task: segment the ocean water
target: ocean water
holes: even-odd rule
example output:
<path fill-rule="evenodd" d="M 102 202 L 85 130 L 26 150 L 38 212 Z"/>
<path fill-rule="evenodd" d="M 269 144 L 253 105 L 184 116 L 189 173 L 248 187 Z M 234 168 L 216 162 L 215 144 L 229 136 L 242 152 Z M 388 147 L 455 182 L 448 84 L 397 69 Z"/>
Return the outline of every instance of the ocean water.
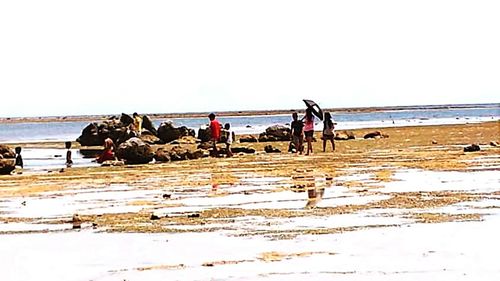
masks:
<path fill-rule="evenodd" d="M 487 104 L 469 108 L 447 109 L 448 108 L 433 109 L 398 110 L 358 113 L 333 113 L 333 119 L 337 122 L 336 130 L 364 128 L 429 125 L 442 124 L 459 124 L 500 120 L 500 104 Z M 82 130 L 90 122 L 61 122 L 39 123 L 0 123 L 0 143 L 17 143 L 41 141 L 74 141 L 80 134 Z M 236 134 L 258 134 L 264 131 L 267 127 L 277 124 L 288 125 L 291 121 L 291 114 L 284 115 L 254 116 L 228 117 L 222 117 L 218 118 L 221 123 L 229 123 Z M 172 121 L 175 126 L 185 126 L 197 130 L 208 123 L 208 118 L 174 118 L 169 120 L 161 119 L 152 121 L 157 128 L 162 121 Z M 322 130 L 321 120 L 316 119 L 316 130 Z"/>

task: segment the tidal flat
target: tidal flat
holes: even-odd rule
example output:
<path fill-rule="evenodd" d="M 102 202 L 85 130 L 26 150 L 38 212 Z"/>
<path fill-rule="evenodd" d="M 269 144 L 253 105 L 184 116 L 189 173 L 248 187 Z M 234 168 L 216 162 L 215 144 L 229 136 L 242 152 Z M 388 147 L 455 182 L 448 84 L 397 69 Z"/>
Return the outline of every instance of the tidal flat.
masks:
<path fill-rule="evenodd" d="M 253 155 L 237 155 L 232 158 L 208 158 L 169 163 L 110 167 L 80 167 L 0 176 L 0 266 L 4 280 L 328 280 L 335 278 L 347 280 L 499 280 L 500 272 L 496 260 L 498 256 L 498 226 L 500 219 L 500 147 L 489 144 L 500 141 L 500 121 L 476 124 L 383 128 L 377 129 L 390 137 L 364 140 L 361 136 L 375 129 L 353 130 L 358 139 L 336 142 L 336 151 L 321 152 L 321 141 L 314 143 L 314 154 L 309 156 L 287 153 L 288 142 L 271 143 L 283 153 L 264 154 L 263 147 L 269 143 L 247 144 L 258 151 Z M 462 148 L 473 143 L 480 144 L 481 151 L 466 153 Z M 38 143 L 29 147 L 52 147 L 54 143 Z M 74 214 L 79 216 L 81 227 L 74 228 Z"/>

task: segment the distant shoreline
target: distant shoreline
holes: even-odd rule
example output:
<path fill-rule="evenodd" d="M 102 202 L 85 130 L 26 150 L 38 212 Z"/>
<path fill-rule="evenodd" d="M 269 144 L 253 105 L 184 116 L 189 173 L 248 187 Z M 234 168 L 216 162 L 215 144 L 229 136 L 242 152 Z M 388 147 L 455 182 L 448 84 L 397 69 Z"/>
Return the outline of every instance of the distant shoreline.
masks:
<path fill-rule="evenodd" d="M 395 111 L 416 110 L 463 109 L 498 108 L 500 111 L 500 103 L 487 103 L 485 104 L 457 104 L 435 105 L 394 106 L 372 107 L 333 108 L 325 108 L 324 111 L 328 111 L 334 114 L 345 113 L 363 113 L 372 112 Z M 71 122 L 86 121 L 91 122 L 120 116 L 122 112 L 114 114 L 84 115 L 72 116 L 54 116 L 32 117 L 0 117 L 0 123 L 18 123 Z M 303 113 L 305 108 L 298 109 L 260 110 L 228 111 L 215 112 L 219 117 L 258 116 L 289 114 L 295 111 Z M 149 116 L 152 120 L 175 118 L 197 118 L 206 117 L 211 112 L 190 112 L 186 113 L 139 113 Z M 133 112 L 126 112 L 131 115 Z"/>

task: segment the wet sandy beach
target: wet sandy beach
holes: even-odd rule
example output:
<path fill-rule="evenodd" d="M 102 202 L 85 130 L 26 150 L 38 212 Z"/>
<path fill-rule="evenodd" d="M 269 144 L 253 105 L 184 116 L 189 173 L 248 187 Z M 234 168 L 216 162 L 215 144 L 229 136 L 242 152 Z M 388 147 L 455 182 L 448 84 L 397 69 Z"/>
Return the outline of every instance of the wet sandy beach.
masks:
<path fill-rule="evenodd" d="M 239 155 L 233 158 L 213 158 L 161 164 L 115 167 L 90 167 L 0 176 L 0 263 L 7 280 L 330 280 L 334 278 L 345 280 L 498 280 L 500 273 L 496 260 L 498 256 L 498 224 L 500 220 L 500 148 L 490 145 L 491 141 L 500 142 L 500 121 L 477 124 L 379 129 L 390 138 L 336 141 L 336 152 L 321 153 L 321 142 L 315 143 L 313 156 L 301 156 L 285 153 L 273 154 Z M 480 144 L 481 152 L 464 153 L 463 147 L 472 143 Z M 79 214 L 82 228 L 73 229 L 73 214 Z M 285 152 L 289 143 L 272 143 Z M 354 130 L 357 137 L 374 130 Z M 268 143 L 250 145 L 260 151 Z"/>

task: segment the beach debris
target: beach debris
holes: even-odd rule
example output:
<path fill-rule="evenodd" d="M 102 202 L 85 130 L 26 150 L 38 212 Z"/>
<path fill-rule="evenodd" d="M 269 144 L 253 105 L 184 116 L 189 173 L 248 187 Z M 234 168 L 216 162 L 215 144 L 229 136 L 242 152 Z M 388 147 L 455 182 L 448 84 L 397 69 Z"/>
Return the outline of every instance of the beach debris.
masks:
<path fill-rule="evenodd" d="M 431 143 L 433 144 L 437 144 L 439 143 L 435 140 L 432 140 Z"/>
<path fill-rule="evenodd" d="M 169 143 L 182 137 L 186 136 L 190 136 L 195 137 L 195 131 L 192 129 L 190 129 L 185 126 L 178 127 L 174 127 L 173 123 L 171 122 L 164 122 L 162 123 L 161 123 L 157 131 L 158 131 L 158 136 L 161 144 Z"/>
<path fill-rule="evenodd" d="M 466 147 L 464 147 L 464 152 L 473 152 L 480 151 L 480 146 L 476 144 L 472 144 Z"/>
<path fill-rule="evenodd" d="M 151 220 L 159 220 L 160 218 L 160 217 L 154 214 L 151 214 L 150 219 Z"/>
<path fill-rule="evenodd" d="M 145 164 L 150 162 L 153 158 L 154 154 L 149 144 L 146 143 L 140 139 L 136 137 L 134 137 L 119 145 L 116 153 L 116 157 L 125 161 L 126 164 Z"/>
<path fill-rule="evenodd" d="M 381 131 L 376 131 L 372 132 L 365 134 L 364 139 L 368 139 L 373 138 L 377 139 L 380 138 L 388 138 L 389 136 L 380 132 Z"/>
<path fill-rule="evenodd" d="M 288 127 L 281 125 L 275 125 L 268 127 L 265 132 L 261 133 L 258 138 L 259 142 L 280 141 L 289 141 L 291 138 L 291 129 Z"/>
<path fill-rule="evenodd" d="M 491 140 L 490 145 L 494 147 L 498 147 L 499 146 L 498 142 L 494 141 L 492 141 Z"/>
<path fill-rule="evenodd" d="M 187 217 L 190 218 L 199 218 L 200 216 L 200 214 L 198 213 L 194 213 L 192 214 L 188 214 Z"/>
<path fill-rule="evenodd" d="M 75 213 L 77 214 L 73 214 L 71 222 L 73 226 L 72 225 L 73 229 L 80 229 L 81 227 L 82 220 L 81 219 L 79 215 L 79 214 Z"/>
<path fill-rule="evenodd" d="M 349 131 L 342 131 L 340 132 L 336 132 L 334 139 L 337 140 L 348 140 L 355 139 L 355 136 L 353 132 Z"/>
<path fill-rule="evenodd" d="M 168 194 L 166 193 L 162 195 L 162 198 L 165 199 L 171 199 L 171 194 Z"/>
<path fill-rule="evenodd" d="M 239 138 L 239 142 L 242 143 L 254 143 L 258 142 L 258 141 L 257 137 L 256 137 L 252 135 L 243 135 Z"/>
<path fill-rule="evenodd" d="M 267 153 L 281 153 L 281 150 L 272 146 L 273 145 L 267 145 L 264 147 L 264 151 Z"/>

